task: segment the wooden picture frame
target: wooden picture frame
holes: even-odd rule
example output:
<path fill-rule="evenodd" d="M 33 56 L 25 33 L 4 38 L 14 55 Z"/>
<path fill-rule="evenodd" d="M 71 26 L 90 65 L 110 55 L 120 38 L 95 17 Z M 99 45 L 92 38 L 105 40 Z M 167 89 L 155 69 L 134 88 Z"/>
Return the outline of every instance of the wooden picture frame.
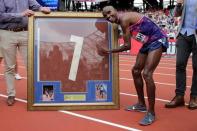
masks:
<path fill-rule="evenodd" d="M 105 55 L 100 52 L 100 47 L 107 48 L 115 48 L 118 44 L 118 36 L 117 25 L 109 23 L 103 18 L 101 13 L 69 12 L 53 12 L 49 14 L 44 14 L 36 11 L 35 15 L 29 18 L 29 25 L 28 29 L 29 33 L 28 52 L 28 110 L 81 110 L 104 109 L 119 109 L 119 61 L 118 54 L 113 54 Z"/>

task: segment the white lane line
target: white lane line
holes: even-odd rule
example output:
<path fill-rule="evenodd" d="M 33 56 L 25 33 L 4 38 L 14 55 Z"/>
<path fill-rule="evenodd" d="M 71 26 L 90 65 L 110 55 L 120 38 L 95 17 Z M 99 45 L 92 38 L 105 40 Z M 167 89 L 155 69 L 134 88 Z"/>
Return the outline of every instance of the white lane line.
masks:
<path fill-rule="evenodd" d="M 158 66 L 156 69 L 160 68 L 165 69 L 171 69 L 175 70 L 177 68 L 173 67 L 167 67 L 163 66 L 162 68 L 162 66 Z M 118 64 L 121 66 L 129 66 L 133 67 L 133 65 L 129 64 Z M 185 69 L 188 71 L 194 71 L 191 69 Z"/>
<path fill-rule="evenodd" d="M 137 97 L 137 95 L 135 94 L 130 94 L 122 92 L 120 92 L 120 95 L 130 96 Z M 157 101 L 166 102 L 170 102 L 170 100 L 160 99 L 161 98 L 156 98 Z M 16 100 L 24 103 L 27 103 L 27 101 L 22 99 L 16 98 Z M 2 94 L 0 94 L 1 97 L 3 97 L 7 98 L 7 96 Z M 145 97 L 146 100 L 148 97 Z M 188 105 L 187 102 L 186 105 Z"/>
<path fill-rule="evenodd" d="M 98 119 L 91 117 L 87 117 L 89 116 L 82 115 L 75 113 L 67 111 L 61 111 L 63 110 L 59 111 L 60 112 L 74 116 L 86 119 L 94 121 L 105 124 L 120 128 L 131 131 L 141 131 L 138 129 L 129 127 L 114 123 L 108 121 L 100 120 L 102 119 Z"/>
<path fill-rule="evenodd" d="M 171 86 L 176 86 L 176 84 L 171 83 L 167 83 L 155 82 L 157 84 Z M 120 78 L 120 80 L 124 80 L 133 81 L 133 79 L 129 78 Z M 187 86 L 185 87 L 190 88 L 192 86 Z"/>
<path fill-rule="evenodd" d="M 134 59 L 138 56 L 132 55 L 121 55 L 120 53 L 119 57 L 122 58 Z M 174 60 L 177 58 L 175 57 L 161 57 L 161 59 Z"/>
<path fill-rule="evenodd" d="M 136 57 L 129 55 L 126 57 L 125 57 L 121 55 L 119 57 L 120 62 L 121 61 L 129 61 L 129 62 L 137 60 L 136 59 Z M 176 63 L 176 58 L 162 58 L 160 62 L 160 63 L 165 62 L 167 63 L 165 64 L 169 63 L 169 66 L 172 62 Z M 17 58 L 17 62 L 19 62 L 23 63 L 24 62 L 22 58 L 20 59 Z M 192 66 L 192 62 L 191 59 L 189 59 L 188 64 Z M 0 64 L 0 65 L 4 65 L 2 64 Z"/>
<path fill-rule="evenodd" d="M 132 131 L 142 131 L 139 129 L 134 128 L 126 126 L 125 126 L 111 122 L 95 118 L 79 114 L 68 111 L 59 110 L 58 112 L 59 112 L 70 115 L 81 118 L 93 121 L 104 124 L 116 127 L 127 130 Z M 27 103 L 27 101 L 22 99 L 16 98 L 16 100 L 24 103 Z M 7 98 L 7 96 L 2 94 L 0 94 L 1 97 Z"/>
<path fill-rule="evenodd" d="M 15 98 L 16 100 L 24 103 L 27 103 L 27 101 L 19 98 Z M 2 97 L 7 98 L 8 96 L 1 94 L 0 95 Z"/>
<path fill-rule="evenodd" d="M 177 75 L 173 74 L 160 73 L 155 72 L 154 75 L 158 75 L 171 76 L 175 77 Z M 120 71 L 131 72 L 131 70 L 121 70 L 120 68 Z M 187 76 L 187 78 L 192 78 L 192 76 Z"/>
<path fill-rule="evenodd" d="M 161 63 L 159 64 L 164 64 L 169 66 L 162 66 L 160 65 L 156 68 L 170 69 L 176 70 L 174 69 L 176 69 L 175 65 L 171 65 L 173 66 L 175 67 L 170 67 L 169 68 L 170 64 L 166 63 Z M 118 65 L 123 66 L 129 66 L 133 67 L 133 65 L 131 64 L 121 64 L 121 63 Z M 17 66 L 20 68 L 27 68 L 24 66 Z M 194 71 L 192 69 L 188 69 L 188 68 L 185 70 L 190 71 Z M 191 67 L 193 66 L 188 64 L 187 66 L 190 68 L 189 66 L 191 66 Z M 3 66 L 5 65 L 0 65 Z"/>
<path fill-rule="evenodd" d="M 177 63 L 173 63 L 172 65 L 172 63 L 160 61 L 159 64 L 159 65 L 163 65 L 174 66 L 175 68 L 176 64 Z M 127 62 L 128 63 L 129 61 L 129 64 L 134 64 L 136 62 L 134 61 L 124 60 L 120 59 L 119 62 L 124 63 L 122 62 Z M 192 64 L 187 64 L 187 66 L 192 66 Z"/>
<path fill-rule="evenodd" d="M 120 92 L 121 95 L 131 96 L 136 97 L 138 96 L 134 94 L 131 94 Z M 171 102 L 169 100 L 159 99 L 161 98 L 156 98 L 157 101 L 166 102 Z M 147 100 L 147 97 L 143 97 L 146 98 Z"/>
<path fill-rule="evenodd" d="M 120 92 L 120 95 L 130 96 L 137 97 L 137 95 L 133 94 L 131 94 Z M 170 102 L 170 100 L 161 99 L 159 98 L 155 98 L 155 100 L 167 103 L 168 102 Z M 148 99 L 148 97 L 143 97 L 146 99 Z M 185 105 L 188 105 L 188 103 L 185 103 Z"/>
<path fill-rule="evenodd" d="M 158 75 L 169 76 L 175 77 L 177 75 L 173 74 L 159 73 L 155 72 L 154 75 Z M 119 70 L 121 71 L 132 72 L 129 70 Z M 187 76 L 187 78 L 192 78 L 192 76 Z M 22 77 L 22 79 L 28 79 L 26 77 Z M 5 75 L 0 73 L 1 77 L 2 76 Z"/>
<path fill-rule="evenodd" d="M 155 82 L 155 84 L 163 85 L 172 86 L 176 86 L 176 84 L 171 83 L 167 83 Z M 121 76 L 120 80 L 124 80 L 133 81 L 133 79 L 131 78 L 122 78 Z M 188 88 L 192 87 L 189 85 L 190 86 L 185 86 Z M 24 79 L 28 79 L 26 77 L 22 77 Z M 4 75 L 2 74 L 0 74 L 0 75 Z"/>
<path fill-rule="evenodd" d="M 119 56 L 119 59 L 122 60 L 128 60 L 129 61 L 136 60 L 136 57 L 131 56 L 125 57 Z M 175 63 L 176 62 L 176 58 L 161 58 L 161 62 L 165 62 L 163 61 L 167 62 L 171 62 L 170 63 L 174 62 Z M 188 64 L 192 64 L 192 60 L 193 59 L 189 58 Z"/>

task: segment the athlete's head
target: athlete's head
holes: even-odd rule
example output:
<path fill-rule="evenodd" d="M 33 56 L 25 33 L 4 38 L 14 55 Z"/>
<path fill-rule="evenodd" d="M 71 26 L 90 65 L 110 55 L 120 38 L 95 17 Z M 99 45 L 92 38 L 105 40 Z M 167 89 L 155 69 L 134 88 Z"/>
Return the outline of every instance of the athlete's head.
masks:
<path fill-rule="evenodd" d="M 106 6 L 105 8 L 104 6 L 102 13 L 105 18 L 112 23 L 117 23 L 118 21 L 118 17 L 117 12 L 115 8 L 111 6 Z"/>

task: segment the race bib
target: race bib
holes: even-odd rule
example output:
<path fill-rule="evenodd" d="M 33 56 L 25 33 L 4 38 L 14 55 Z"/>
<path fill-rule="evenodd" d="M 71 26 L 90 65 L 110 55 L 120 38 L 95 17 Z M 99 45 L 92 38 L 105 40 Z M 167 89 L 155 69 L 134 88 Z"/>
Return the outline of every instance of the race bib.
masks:
<path fill-rule="evenodd" d="M 145 43 L 148 41 L 148 36 L 145 35 L 139 32 L 132 32 L 132 37 L 136 40 L 144 44 Z"/>

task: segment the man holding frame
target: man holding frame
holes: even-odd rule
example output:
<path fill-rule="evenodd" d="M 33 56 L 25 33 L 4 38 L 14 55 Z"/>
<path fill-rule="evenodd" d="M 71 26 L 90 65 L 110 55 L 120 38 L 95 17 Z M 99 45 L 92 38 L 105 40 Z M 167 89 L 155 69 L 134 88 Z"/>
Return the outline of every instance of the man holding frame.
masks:
<path fill-rule="evenodd" d="M 36 0 L 0 0 L 0 43 L 1 41 L 0 48 L 1 48 L 5 63 L 6 68 L 5 72 L 5 76 L 7 87 L 7 92 L 8 96 L 7 103 L 8 106 L 12 106 L 15 102 L 15 95 L 16 95 L 14 82 L 14 78 L 16 62 L 16 52 L 17 48 L 18 48 L 24 59 L 25 63 L 26 66 L 27 64 L 27 35 L 28 17 L 34 15 L 34 11 L 40 11 L 44 13 L 50 13 L 50 9 L 47 7 L 42 7 L 42 6 L 38 4 Z"/>

